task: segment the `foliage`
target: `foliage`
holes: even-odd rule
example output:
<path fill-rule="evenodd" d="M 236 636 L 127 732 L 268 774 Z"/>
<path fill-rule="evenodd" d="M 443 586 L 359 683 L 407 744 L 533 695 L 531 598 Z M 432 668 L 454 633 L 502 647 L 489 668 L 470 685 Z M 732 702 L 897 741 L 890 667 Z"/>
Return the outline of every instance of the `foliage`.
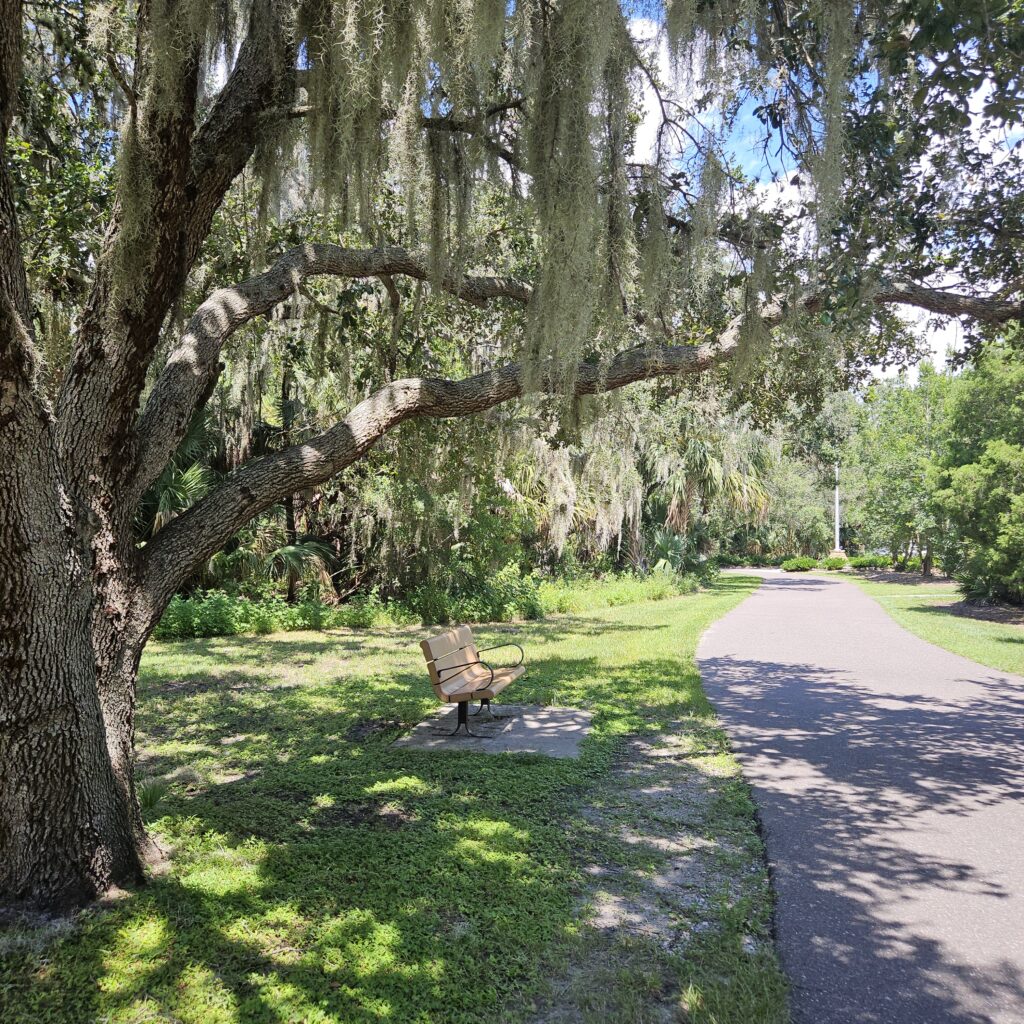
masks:
<path fill-rule="evenodd" d="M 789 572 L 807 571 L 818 567 L 818 563 L 816 559 L 804 556 L 789 559 L 781 563 L 781 567 L 784 571 Z"/>
<path fill-rule="evenodd" d="M 848 563 L 848 559 L 844 556 L 831 556 L 825 558 L 821 563 L 824 568 L 828 570 L 837 570 L 845 568 Z"/>
<path fill-rule="evenodd" d="M 540 617 L 543 610 L 539 599 L 537 580 L 533 575 L 524 575 L 515 563 L 511 562 L 492 575 L 480 575 L 470 572 L 456 572 L 451 581 L 452 585 L 447 587 L 442 583 L 429 583 L 411 592 L 407 598 L 409 607 L 426 623 L 506 621 L 514 619 L 534 619 Z"/>
<path fill-rule="evenodd" d="M 644 601 L 655 601 L 692 593 L 699 589 L 699 581 L 691 576 L 681 576 L 675 573 L 655 571 L 646 576 L 638 576 L 628 573 L 586 581 L 543 581 L 539 587 L 539 599 L 545 614 L 586 612 L 607 607 L 614 607 Z"/>
<path fill-rule="evenodd" d="M 171 785 L 163 779 L 152 779 L 150 780 L 141 780 L 137 785 L 137 789 L 140 806 L 144 813 L 152 813 L 168 793 Z"/>
<path fill-rule="evenodd" d="M 850 560 L 854 568 L 892 567 L 898 571 L 929 571 L 938 563 L 961 582 L 967 596 L 980 600 L 1024 601 L 1024 443 L 1024 356 L 1019 347 L 1019 328 L 1011 325 L 1002 336 L 975 350 L 968 364 L 958 372 L 939 373 L 926 364 L 914 385 L 901 377 L 871 387 L 859 408 L 854 427 L 843 447 L 846 516 L 849 538 L 869 549 L 888 549 L 889 557 L 863 556 Z"/>
<path fill-rule="evenodd" d="M 900 558 L 893 561 L 892 567 L 895 571 L 902 572 L 918 572 L 922 571 L 923 561 L 919 556 L 901 556 Z"/>
<path fill-rule="evenodd" d="M 855 569 L 885 569 L 892 567 L 892 558 L 887 555 L 860 555 L 849 558 L 849 565 Z"/>
<path fill-rule="evenodd" d="M 654 601 L 695 592 L 700 586 L 698 579 L 669 572 L 655 572 L 642 577 L 625 572 L 601 578 L 578 578 L 574 580 L 541 580 L 535 575 L 524 577 L 514 565 L 509 565 L 477 591 L 457 597 L 437 591 L 414 591 L 408 602 L 382 600 L 376 593 L 356 596 L 342 604 L 328 605 L 312 599 L 289 604 L 279 596 L 251 598 L 214 591 L 174 597 L 153 634 L 159 640 L 169 640 L 306 630 L 323 630 L 343 628 L 374 628 L 415 623 L 484 622 L 530 620 L 557 613 L 575 613 L 645 601 Z"/>
<path fill-rule="evenodd" d="M 373 594 L 356 598 L 343 605 L 329 605 L 307 600 L 288 605 L 280 596 L 256 599 L 228 595 L 222 591 L 211 591 L 186 597 L 174 596 L 154 633 L 157 639 L 179 639 L 247 634 L 268 634 L 274 632 L 345 627 L 372 627 L 401 624 L 415 620 L 411 612 L 396 604 L 383 602 Z"/>
<path fill-rule="evenodd" d="M 1003 599 L 1024 604 L 1024 447 L 1000 439 L 988 441 L 977 462 L 951 468 L 946 478 L 946 486 L 940 493 L 939 500 L 959 529 L 962 555 L 955 573 L 970 597 L 984 600 Z"/>
<path fill-rule="evenodd" d="M 952 384 L 951 375 L 938 373 L 926 362 L 915 387 L 900 379 L 875 385 L 865 395 L 856 427 L 845 454 L 846 475 L 852 486 L 851 501 L 847 501 L 847 514 L 855 530 L 857 541 L 869 549 L 888 548 L 896 562 L 906 561 L 915 551 L 932 560 L 946 533 L 943 516 L 935 503 L 931 474 L 947 438 L 947 405 Z"/>
<path fill-rule="evenodd" d="M 982 352 L 975 367 L 961 375 L 953 396 L 948 447 L 936 471 L 936 503 L 950 519 L 952 535 L 943 558 L 971 597 L 987 600 L 998 599 L 1024 603 L 1024 427 L 1024 353 L 1015 347 L 1020 329 L 1009 333 L 1008 344 L 994 345 Z"/>

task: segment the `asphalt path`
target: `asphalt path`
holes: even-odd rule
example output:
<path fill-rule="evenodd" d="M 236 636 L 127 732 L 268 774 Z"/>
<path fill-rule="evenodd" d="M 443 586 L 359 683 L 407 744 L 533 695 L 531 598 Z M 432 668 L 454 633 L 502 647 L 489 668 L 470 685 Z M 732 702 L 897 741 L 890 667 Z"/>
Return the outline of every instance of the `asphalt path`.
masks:
<path fill-rule="evenodd" d="M 898 626 L 871 598 L 849 581 L 766 572 L 760 589 L 710 628 L 697 650 L 704 685 L 734 745 L 757 801 L 777 897 L 776 925 L 779 954 L 791 983 L 791 1007 L 796 1024 L 1024 1024 L 1024 679 L 986 668 L 921 640 Z"/>

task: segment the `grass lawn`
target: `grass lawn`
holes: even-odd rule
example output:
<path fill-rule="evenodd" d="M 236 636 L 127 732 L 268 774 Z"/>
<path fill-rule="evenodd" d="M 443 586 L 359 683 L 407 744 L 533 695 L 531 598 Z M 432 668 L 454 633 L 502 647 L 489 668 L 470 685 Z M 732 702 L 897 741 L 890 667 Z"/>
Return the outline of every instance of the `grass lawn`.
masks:
<path fill-rule="evenodd" d="M 422 628 L 347 630 L 151 644 L 143 661 L 139 726 L 140 772 L 151 826 L 174 851 L 169 868 L 141 891 L 118 897 L 68 923 L 10 929 L 0 937 L 0 1017 L 5 1023 L 81 1022 L 374 1022 L 659 1021 L 676 1017 L 706 1024 L 785 1022 L 785 991 L 770 939 L 770 896 L 748 792 L 702 692 L 692 654 L 702 631 L 756 587 L 757 581 L 732 576 L 703 593 L 519 625 L 477 629 L 482 643 L 513 637 L 526 648 L 529 674 L 509 691 L 509 700 L 577 706 L 595 711 L 595 727 L 576 763 L 539 757 L 417 752 L 390 745 L 402 729 L 436 707 L 418 648 Z M 587 922 L 613 887 L 620 907 L 634 889 L 680 871 L 682 844 L 661 839 L 670 830 L 710 858 L 689 903 L 662 906 L 669 936 L 612 932 Z M 674 792 L 689 787 L 692 818 L 660 819 L 637 794 Z M 630 758 L 639 743 L 650 755 L 640 768 Z"/>
<path fill-rule="evenodd" d="M 927 641 L 996 670 L 1024 675 L 1024 626 L 986 621 L 950 614 L 944 607 L 961 600 L 956 585 L 892 583 L 870 581 L 854 578 L 856 583 L 880 604 L 902 626 Z"/>

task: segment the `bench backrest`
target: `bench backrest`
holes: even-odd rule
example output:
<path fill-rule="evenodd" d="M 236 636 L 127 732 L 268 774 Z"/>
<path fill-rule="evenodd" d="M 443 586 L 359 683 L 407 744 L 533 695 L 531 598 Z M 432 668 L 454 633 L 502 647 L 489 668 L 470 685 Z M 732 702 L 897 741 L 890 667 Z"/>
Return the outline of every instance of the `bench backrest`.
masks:
<path fill-rule="evenodd" d="M 421 648 L 426 659 L 430 678 L 436 693 L 442 700 L 447 696 L 442 688 L 446 684 L 450 684 L 461 675 L 458 667 L 470 663 L 477 663 L 480 659 L 470 627 L 462 624 L 437 636 L 421 640 Z"/>

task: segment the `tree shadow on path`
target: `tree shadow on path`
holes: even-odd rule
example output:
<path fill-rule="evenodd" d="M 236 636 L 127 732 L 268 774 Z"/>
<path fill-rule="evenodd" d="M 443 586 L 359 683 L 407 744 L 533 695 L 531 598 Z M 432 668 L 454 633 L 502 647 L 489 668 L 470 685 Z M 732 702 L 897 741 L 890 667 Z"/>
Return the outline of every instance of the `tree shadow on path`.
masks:
<path fill-rule="evenodd" d="M 1024 827 L 1024 696 L 1012 678 L 957 679 L 970 687 L 971 697 L 957 700 L 900 690 L 888 694 L 859 683 L 849 673 L 803 664 L 716 657 L 700 659 L 706 689 L 739 755 L 758 802 L 779 898 L 778 922 L 782 959 L 794 983 L 796 1020 L 818 1024 L 859 1021 L 883 1024 L 954 1024 L 1024 1021 L 1024 861 L 1018 840 Z M 959 932 L 955 952 L 943 939 L 952 921 Z"/>

